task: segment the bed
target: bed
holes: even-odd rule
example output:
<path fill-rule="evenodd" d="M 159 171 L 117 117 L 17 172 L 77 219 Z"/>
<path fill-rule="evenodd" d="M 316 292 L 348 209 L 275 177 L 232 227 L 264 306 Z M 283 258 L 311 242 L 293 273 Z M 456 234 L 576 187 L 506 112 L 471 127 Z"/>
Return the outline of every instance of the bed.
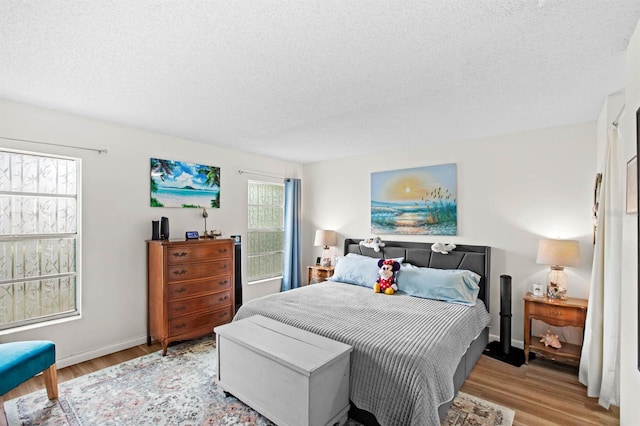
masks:
<path fill-rule="evenodd" d="M 359 244 L 360 240 L 346 239 L 344 245 L 345 256 L 402 259 L 416 267 L 452 270 L 471 271 L 479 276 L 477 300 L 473 306 L 451 303 L 398 293 L 392 296 L 373 293 L 372 288 L 338 281 L 329 281 L 263 297 L 244 304 L 237 313 L 234 320 L 259 314 L 308 331 L 352 345 L 350 381 L 351 418 L 368 425 L 422 425 L 439 424 L 446 414 L 454 397 L 487 345 L 490 318 L 488 311 L 489 289 L 490 247 L 462 245 L 446 255 L 431 251 L 431 243 L 401 242 L 386 242 L 379 252 Z"/>

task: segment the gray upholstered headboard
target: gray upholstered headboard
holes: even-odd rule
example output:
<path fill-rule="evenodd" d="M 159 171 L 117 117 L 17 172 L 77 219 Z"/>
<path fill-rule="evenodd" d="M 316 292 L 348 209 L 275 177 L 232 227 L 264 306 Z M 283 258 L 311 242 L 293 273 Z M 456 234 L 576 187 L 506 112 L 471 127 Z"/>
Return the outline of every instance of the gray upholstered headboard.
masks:
<path fill-rule="evenodd" d="M 417 266 L 441 269 L 464 269 L 472 271 L 481 276 L 479 293 L 478 298 L 484 301 L 487 309 L 489 311 L 490 291 L 490 247 L 486 246 L 464 245 L 457 245 L 455 250 L 447 254 L 436 253 L 431 250 L 432 243 L 403 242 L 395 241 L 384 241 L 385 246 L 378 252 L 371 248 L 364 247 L 358 243 L 363 240 L 345 239 L 344 246 L 344 253 L 354 253 L 376 258 L 391 258 L 404 257 L 405 261 Z"/>

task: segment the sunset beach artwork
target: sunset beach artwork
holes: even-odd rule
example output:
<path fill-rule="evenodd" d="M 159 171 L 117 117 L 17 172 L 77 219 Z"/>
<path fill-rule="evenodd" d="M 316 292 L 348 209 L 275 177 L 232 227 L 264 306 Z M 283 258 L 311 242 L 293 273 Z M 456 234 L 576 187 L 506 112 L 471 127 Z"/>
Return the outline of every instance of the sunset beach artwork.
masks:
<path fill-rule="evenodd" d="M 430 235 L 443 235 L 450 236 L 457 235 L 457 197 L 456 164 L 439 165 L 371 173 L 371 229 L 373 234 Z"/>
<path fill-rule="evenodd" d="M 178 161 L 150 158 L 150 186 L 151 190 L 150 207 L 204 208 L 220 208 L 220 168 L 211 166 Z"/>

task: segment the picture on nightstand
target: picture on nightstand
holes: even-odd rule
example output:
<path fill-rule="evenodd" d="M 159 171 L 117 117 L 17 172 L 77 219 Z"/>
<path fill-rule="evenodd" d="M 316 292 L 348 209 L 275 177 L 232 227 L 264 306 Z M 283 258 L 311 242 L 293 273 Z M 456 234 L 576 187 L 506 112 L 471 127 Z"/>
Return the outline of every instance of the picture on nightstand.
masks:
<path fill-rule="evenodd" d="M 546 285 L 544 284 L 539 283 L 535 283 L 531 285 L 531 289 L 530 291 L 533 297 L 540 298 L 545 296 L 546 294 Z"/>

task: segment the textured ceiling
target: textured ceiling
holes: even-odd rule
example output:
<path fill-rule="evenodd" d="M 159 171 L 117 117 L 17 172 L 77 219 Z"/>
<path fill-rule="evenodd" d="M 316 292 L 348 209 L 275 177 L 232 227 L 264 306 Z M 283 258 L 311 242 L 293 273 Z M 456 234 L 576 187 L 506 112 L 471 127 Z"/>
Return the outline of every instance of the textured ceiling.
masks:
<path fill-rule="evenodd" d="M 423 0 L 419 1 L 321 0 L 260 1 L 256 0 L 192 1 L 122 0 L 103 1 L 53 0 L 0 0 L 0 98 L 36 105 L 208 143 L 304 163 L 328 159 L 595 120 L 607 95 L 622 88 L 626 46 L 640 16 L 640 0 Z"/>

